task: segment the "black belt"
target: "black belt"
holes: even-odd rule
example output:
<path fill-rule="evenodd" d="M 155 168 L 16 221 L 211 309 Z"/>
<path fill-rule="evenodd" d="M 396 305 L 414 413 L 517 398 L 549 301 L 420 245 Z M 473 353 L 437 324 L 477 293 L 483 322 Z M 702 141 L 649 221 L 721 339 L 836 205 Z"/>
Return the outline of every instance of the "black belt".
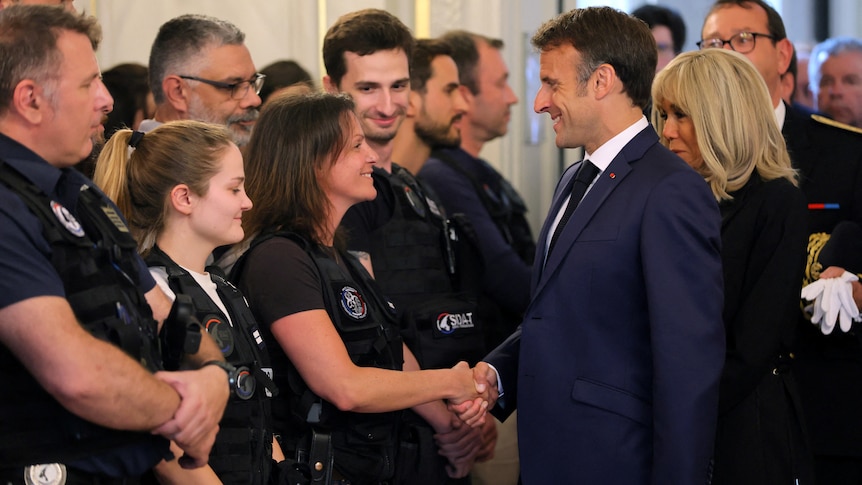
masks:
<path fill-rule="evenodd" d="M 32 473 L 37 477 L 44 472 L 41 478 L 32 482 L 37 485 L 42 483 L 62 485 L 139 485 L 140 481 L 138 477 L 130 478 L 118 478 L 84 471 L 72 468 L 65 467 L 65 480 L 58 478 L 61 474 L 57 465 L 35 465 L 35 467 L 46 466 L 44 470 L 31 468 L 25 472 L 25 468 L 0 469 L 0 485 L 29 485 L 25 478 L 25 474 Z"/>

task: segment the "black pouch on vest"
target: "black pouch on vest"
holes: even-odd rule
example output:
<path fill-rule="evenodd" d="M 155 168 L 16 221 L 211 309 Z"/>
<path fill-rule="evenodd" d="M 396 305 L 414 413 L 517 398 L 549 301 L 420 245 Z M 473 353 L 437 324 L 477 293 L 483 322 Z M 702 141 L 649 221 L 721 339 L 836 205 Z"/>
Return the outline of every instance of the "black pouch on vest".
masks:
<path fill-rule="evenodd" d="M 423 369 L 440 368 L 448 368 L 463 360 L 473 365 L 484 356 L 485 352 L 483 331 L 476 312 L 478 306 L 475 299 L 462 293 L 451 295 L 435 295 L 432 300 L 411 305 L 403 314 L 402 335 L 407 345 L 413 352 Z"/>

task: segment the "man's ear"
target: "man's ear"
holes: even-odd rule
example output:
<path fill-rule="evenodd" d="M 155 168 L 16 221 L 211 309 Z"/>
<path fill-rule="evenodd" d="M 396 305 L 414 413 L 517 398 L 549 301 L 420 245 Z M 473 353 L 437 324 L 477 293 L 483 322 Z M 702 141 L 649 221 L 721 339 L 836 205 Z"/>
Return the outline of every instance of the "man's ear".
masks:
<path fill-rule="evenodd" d="M 334 84 L 330 76 L 325 74 L 322 79 L 323 89 L 328 93 L 334 94 L 339 92 L 338 86 Z"/>
<path fill-rule="evenodd" d="M 617 85 L 620 85 L 620 81 L 616 75 L 615 69 L 609 64 L 604 63 L 600 65 L 592 74 L 588 82 L 589 87 L 594 90 L 596 99 L 600 99 L 612 93 Z"/>
<path fill-rule="evenodd" d="M 185 215 L 190 215 L 195 204 L 195 197 L 194 195 L 186 184 L 178 184 L 171 189 L 169 196 L 172 207 L 178 212 Z"/>
<path fill-rule="evenodd" d="M 776 42 L 776 46 L 778 53 L 778 74 L 781 75 L 785 74 L 789 68 L 793 51 L 793 44 L 786 38 Z"/>
<path fill-rule="evenodd" d="M 475 96 L 467 86 L 460 84 L 458 88 L 464 99 L 467 105 L 467 113 L 471 112 L 473 109 L 475 100 Z"/>
<path fill-rule="evenodd" d="M 406 117 L 415 118 L 421 110 L 424 103 L 424 99 L 421 94 L 413 90 L 410 90 L 408 96 L 408 103 L 407 108 L 405 113 Z"/>
<path fill-rule="evenodd" d="M 39 124 L 43 120 L 50 105 L 49 101 L 45 95 L 45 91 L 43 87 L 30 79 L 24 79 L 17 84 L 13 91 L 11 106 L 12 111 L 16 112 L 23 118 L 33 125 Z"/>
<path fill-rule="evenodd" d="M 166 100 L 177 113 L 187 113 L 188 109 L 190 94 L 188 84 L 183 82 L 183 79 L 176 75 L 167 75 L 162 82 L 162 89 Z"/>

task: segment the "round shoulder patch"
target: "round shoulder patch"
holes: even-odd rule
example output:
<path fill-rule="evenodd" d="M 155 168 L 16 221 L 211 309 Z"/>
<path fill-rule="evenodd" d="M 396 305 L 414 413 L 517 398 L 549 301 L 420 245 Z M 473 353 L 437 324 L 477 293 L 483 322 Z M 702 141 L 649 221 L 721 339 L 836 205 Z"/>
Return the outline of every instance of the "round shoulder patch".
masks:
<path fill-rule="evenodd" d="M 59 221 L 66 229 L 70 233 L 77 237 L 84 237 L 85 234 L 81 225 L 69 211 L 63 206 L 54 200 L 50 201 L 50 206 L 52 211 Z"/>
<path fill-rule="evenodd" d="M 355 288 L 349 286 L 345 286 L 341 289 L 340 296 L 341 308 L 351 317 L 358 320 L 364 319 L 367 315 L 367 305 L 362 296 Z"/>

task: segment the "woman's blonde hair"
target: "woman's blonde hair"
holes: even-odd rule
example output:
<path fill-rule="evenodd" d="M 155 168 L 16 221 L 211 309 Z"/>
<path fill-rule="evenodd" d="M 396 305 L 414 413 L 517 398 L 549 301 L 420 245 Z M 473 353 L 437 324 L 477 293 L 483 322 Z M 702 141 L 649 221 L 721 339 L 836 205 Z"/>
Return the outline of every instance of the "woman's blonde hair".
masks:
<path fill-rule="evenodd" d="M 698 171 L 706 178 L 717 201 L 733 199 L 729 194 L 743 187 L 755 171 L 765 181 L 784 177 L 797 186 L 796 171 L 792 168 L 784 139 L 778 127 L 768 90 L 761 76 L 748 59 L 738 53 L 722 49 L 707 49 L 682 53 L 656 75 L 652 89 L 653 104 L 652 121 L 665 147 L 670 143 L 662 134 L 665 123 L 661 107 L 667 102 L 677 111 L 688 116 L 693 124 L 703 164 Z"/>
<path fill-rule="evenodd" d="M 207 194 L 210 179 L 221 169 L 219 161 L 232 142 L 225 127 L 196 121 L 176 121 L 162 125 L 145 135 L 126 129 L 115 132 L 102 151 L 96 163 L 94 181 L 116 204 L 127 219 L 140 253 L 145 256 L 154 245 L 157 237 L 163 229 L 170 207 L 168 200 L 170 192 L 175 185 L 186 184 L 193 193 L 202 196 Z M 133 146 L 129 146 L 134 134 Z"/>

